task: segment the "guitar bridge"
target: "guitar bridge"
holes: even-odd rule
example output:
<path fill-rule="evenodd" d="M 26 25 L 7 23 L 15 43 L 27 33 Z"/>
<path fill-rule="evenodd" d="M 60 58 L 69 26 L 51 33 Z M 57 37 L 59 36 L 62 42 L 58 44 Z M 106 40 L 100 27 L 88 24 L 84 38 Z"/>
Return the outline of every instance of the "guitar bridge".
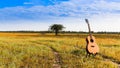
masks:
<path fill-rule="evenodd" d="M 96 46 L 92 46 L 90 47 L 94 47 Z"/>

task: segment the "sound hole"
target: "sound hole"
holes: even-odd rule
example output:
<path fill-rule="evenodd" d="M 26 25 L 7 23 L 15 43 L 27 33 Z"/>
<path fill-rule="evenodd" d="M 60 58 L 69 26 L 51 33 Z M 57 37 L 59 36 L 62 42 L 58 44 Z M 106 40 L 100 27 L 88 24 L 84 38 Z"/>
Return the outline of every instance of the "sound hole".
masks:
<path fill-rule="evenodd" d="M 93 39 L 89 39 L 91 40 L 89 41 L 93 43 L 95 41 Z"/>

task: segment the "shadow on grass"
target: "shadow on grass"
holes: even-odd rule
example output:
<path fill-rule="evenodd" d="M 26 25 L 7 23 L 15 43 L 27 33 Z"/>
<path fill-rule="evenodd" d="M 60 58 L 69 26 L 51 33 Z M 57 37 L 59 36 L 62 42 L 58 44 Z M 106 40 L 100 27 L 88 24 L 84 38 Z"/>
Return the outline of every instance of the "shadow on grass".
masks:
<path fill-rule="evenodd" d="M 102 47 L 120 47 L 120 45 L 105 45 Z"/>
<path fill-rule="evenodd" d="M 84 49 L 80 49 L 78 50 L 79 49 L 71 51 L 71 54 L 78 56 L 86 56 L 86 50 Z"/>

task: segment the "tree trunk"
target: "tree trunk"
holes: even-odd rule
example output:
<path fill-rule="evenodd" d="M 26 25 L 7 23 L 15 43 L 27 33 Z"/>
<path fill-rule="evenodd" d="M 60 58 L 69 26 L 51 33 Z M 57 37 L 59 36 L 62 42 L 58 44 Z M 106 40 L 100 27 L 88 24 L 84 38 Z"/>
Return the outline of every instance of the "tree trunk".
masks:
<path fill-rule="evenodd" d="M 58 34 L 58 30 L 55 30 L 55 34 L 57 37 Z"/>

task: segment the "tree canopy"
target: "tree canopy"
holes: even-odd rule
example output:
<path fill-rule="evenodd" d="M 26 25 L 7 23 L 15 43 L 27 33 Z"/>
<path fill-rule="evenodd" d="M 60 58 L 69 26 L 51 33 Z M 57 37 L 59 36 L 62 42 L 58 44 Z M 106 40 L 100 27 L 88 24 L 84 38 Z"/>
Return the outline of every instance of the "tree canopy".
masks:
<path fill-rule="evenodd" d="M 58 36 L 59 31 L 63 30 L 63 28 L 66 28 L 61 24 L 54 24 L 50 26 L 50 30 L 54 31 L 56 36 L 57 34 Z"/>

